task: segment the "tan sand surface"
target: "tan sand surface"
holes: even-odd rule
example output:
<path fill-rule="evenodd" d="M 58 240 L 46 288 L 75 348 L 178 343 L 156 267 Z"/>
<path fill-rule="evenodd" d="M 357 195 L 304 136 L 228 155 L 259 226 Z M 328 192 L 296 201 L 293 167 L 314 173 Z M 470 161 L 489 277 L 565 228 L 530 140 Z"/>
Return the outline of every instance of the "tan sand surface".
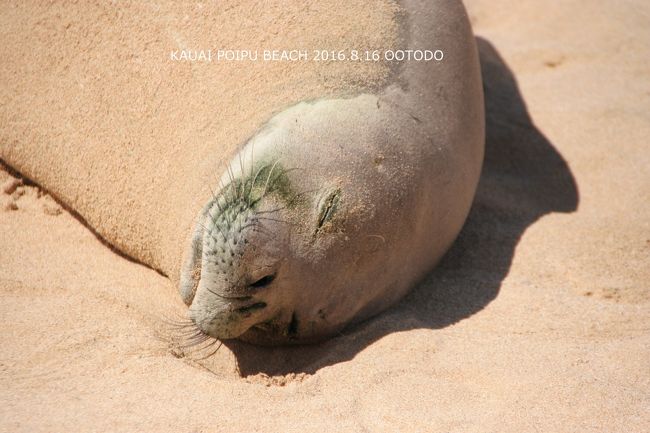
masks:
<path fill-rule="evenodd" d="M 0 155 L 24 175 L 36 180 L 77 212 L 100 234 L 120 250 L 176 280 L 196 216 L 211 196 L 221 176 L 239 146 L 247 140 L 276 113 L 301 101 L 330 96 L 344 96 L 383 87 L 392 73 L 388 62 L 349 62 L 177 61 L 180 52 L 212 51 L 216 60 L 219 49 L 255 50 L 300 48 L 312 55 L 313 50 L 334 49 L 343 40 L 359 51 L 394 47 L 398 38 L 396 15 L 400 9 L 390 0 L 383 0 L 368 10 L 363 0 L 325 0 L 307 3 L 276 0 L 220 1 L 217 7 L 195 2 L 158 1 L 154 2 L 125 2 L 118 7 L 106 2 L 56 2 L 6 1 L 0 10 L 0 100 Z"/>
<path fill-rule="evenodd" d="M 0 171 L 0 313 L 0 431 L 322 432 L 326 431 L 537 432 L 646 432 L 650 430 L 650 89 L 650 5 L 643 1 L 544 2 L 540 1 L 471 0 L 466 2 L 479 42 L 486 90 L 487 142 L 485 166 L 475 204 L 461 236 L 437 270 L 397 307 L 319 346 L 267 349 L 230 342 L 209 359 L 197 360 L 204 351 L 184 349 L 178 332 L 163 321 L 184 311 L 174 286 L 164 277 L 113 252 L 86 227 L 33 185 L 19 186 L 6 170 Z"/>

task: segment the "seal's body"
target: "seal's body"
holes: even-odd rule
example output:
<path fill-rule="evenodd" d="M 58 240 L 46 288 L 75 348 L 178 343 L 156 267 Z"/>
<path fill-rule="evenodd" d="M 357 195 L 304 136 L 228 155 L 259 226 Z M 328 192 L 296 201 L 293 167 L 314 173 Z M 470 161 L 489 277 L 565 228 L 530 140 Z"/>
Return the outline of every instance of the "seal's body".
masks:
<path fill-rule="evenodd" d="M 275 116 L 233 159 L 212 200 L 203 209 L 191 241 L 181 279 L 181 295 L 190 308 L 190 317 L 203 332 L 220 339 L 238 338 L 256 343 L 267 344 L 314 341 L 332 335 L 348 324 L 369 317 L 394 303 L 431 269 L 452 243 L 467 216 L 480 174 L 484 140 L 483 100 L 477 50 L 465 12 L 458 1 L 402 2 L 406 15 L 403 24 L 408 49 L 442 48 L 446 56 L 442 62 L 409 62 L 403 65 L 396 82 L 377 95 L 364 94 L 348 99 L 329 99 L 296 105 Z"/>
<path fill-rule="evenodd" d="M 105 4 L 69 3 L 49 5 L 16 2 L 0 14 L 5 43 L 0 48 L 4 60 L 0 73 L 0 159 L 47 189 L 118 250 L 162 272 L 179 285 L 192 321 L 205 333 L 221 339 L 236 338 L 267 344 L 314 341 L 333 334 L 348 324 L 376 313 L 395 302 L 431 269 L 452 243 L 467 215 L 478 180 L 482 160 L 484 133 L 482 88 L 476 46 L 464 8 L 459 0 L 402 1 L 379 0 L 361 17 L 354 13 L 368 8 L 362 0 L 321 0 L 316 8 L 296 2 L 271 1 L 263 11 L 242 0 L 226 7 L 219 3 L 201 8 L 182 2 L 162 1 L 154 14 L 146 3 L 130 3 L 128 13 L 106 13 Z M 442 50 L 443 60 L 393 62 L 386 58 L 333 63 L 231 62 L 177 62 L 167 54 L 201 43 L 232 45 L 234 41 L 247 46 L 286 45 L 320 50 L 336 47 L 352 50 Z M 103 42 L 88 49 L 89 33 Z M 305 34 L 294 31 L 296 22 L 311 29 Z M 15 46 L 46 54 L 34 58 Z M 126 47 L 121 56 L 115 57 L 115 46 Z M 225 164 L 229 166 L 223 174 L 214 172 Z M 265 25 L 250 29 L 255 20 Z"/>

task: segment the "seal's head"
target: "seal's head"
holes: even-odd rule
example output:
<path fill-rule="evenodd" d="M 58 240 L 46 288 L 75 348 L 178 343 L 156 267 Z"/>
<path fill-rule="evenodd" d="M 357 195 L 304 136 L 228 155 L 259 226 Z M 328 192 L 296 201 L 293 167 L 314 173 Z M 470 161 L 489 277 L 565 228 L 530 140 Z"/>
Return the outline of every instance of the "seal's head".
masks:
<path fill-rule="evenodd" d="M 214 197 L 203 210 L 193 235 L 192 246 L 181 276 L 181 294 L 188 305 L 190 318 L 205 333 L 220 339 L 238 338 L 261 344 L 271 344 L 314 341 L 335 334 L 348 324 L 378 312 L 395 302 L 433 265 L 457 234 L 464 216 L 435 213 L 428 204 L 437 198 L 444 207 L 446 197 L 428 196 L 425 185 L 432 175 L 418 168 L 416 164 L 429 164 L 419 149 L 418 122 L 402 111 L 382 104 L 376 96 L 363 95 L 352 99 L 301 103 L 279 114 L 234 157 Z M 430 230 L 437 218 L 442 232 L 432 239 Z M 466 213 L 472 195 L 461 201 Z M 443 153 L 437 158 L 443 167 L 446 158 Z M 455 193 L 453 183 L 446 190 Z"/>
<path fill-rule="evenodd" d="M 214 199 L 204 213 L 201 224 L 200 250 L 201 255 L 196 292 L 186 299 L 190 305 L 190 316 L 200 329 L 212 336 L 225 339 L 238 337 L 253 326 L 262 326 L 277 320 L 287 321 L 287 312 L 280 307 L 286 300 L 278 286 L 291 277 L 292 254 L 290 248 L 291 222 L 283 208 L 293 204 L 297 197 L 286 197 L 287 179 L 283 168 L 278 161 L 271 165 L 263 165 L 255 170 L 255 175 L 233 177 Z M 296 331 L 286 328 L 287 333 Z"/>
<path fill-rule="evenodd" d="M 190 317 L 203 332 L 219 339 L 237 338 L 247 333 L 247 339 L 260 342 L 295 341 L 313 339 L 332 325 L 328 320 L 328 310 L 336 299 L 319 295 L 321 302 L 313 298 L 314 292 L 332 293 L 334 285 L 339 285 L 335 263 L 328 263 L 325 257 L 336 236 L 333 232 L 342 230 L 341 221 L 336 218 L 342 191 L 334 185 L 312 190 L 304 190 L 290 172 L 303 172 L 298 168 L 288 168 L 282 158 L 251 160 L 250 170 L 245 169 L 243 160 L 237 170 L 229 168 L 224 185 L 204 209 L 194 237 L 192 266 L 186 270 L 182 292 L 185 301 L 190 307 Z"/>

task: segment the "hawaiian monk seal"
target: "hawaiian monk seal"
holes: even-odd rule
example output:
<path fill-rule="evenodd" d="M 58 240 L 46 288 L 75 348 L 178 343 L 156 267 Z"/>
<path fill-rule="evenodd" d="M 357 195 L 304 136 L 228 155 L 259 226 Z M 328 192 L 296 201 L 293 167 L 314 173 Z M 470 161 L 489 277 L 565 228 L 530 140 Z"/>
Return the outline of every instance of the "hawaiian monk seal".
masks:
<path fill-rule="evenodd" d="M 478 181 L 483 157 L 484 135 L 483 98 L 477 50 L 462 2 L 454 0 L 427 1 L 405 0 L 401 3 L 406 13 L 402 25 L 407 49 L 443 48 L 445 55 L 444 62 L 406 62 L 394 83 L 377 95 L 364 94 L 348 99 L 331 99 L 300 103 L 276 115 L 238 153 L 199 216 L 181 274 L 180 292 L 189 309 L 189 316 L 202 332 L 219 339 L 237 338 L 260 344 L 271 344 L 314 341 L 332 335 L 350 323 L 367 318 L 396 302 L 437 263 L 456 237 L 468 213 Z"/>
<path fill-rule="evenodd" d="M 159 1 L 153 13 L 150 4 L 131 2 L 126 13 L 106 13 L 114 6 L 90 3 L 41 4 L 17 1 L 0 12 L 3 66 L 0 70 L 0 157 L 19 172 L 39 183 L 77 214 L 116 249 L 165 274 L 180 287 L 191 319 L 181 325 L 200 339 L 208 335 L 270 344 L 315 341 L 382 310 L 405 294 L 433 266 L 453 241 L 466 217 L 479 176 L 484 138 L 482 91 L 475 40 L 460 0 L 403 1 L 398 8 L 392 0 L 377 1 L 362 17 L 357 12 L 368 8 L 362 0 L 321 0 L 305 7 L 302 3 L 268 0 L 268 7 L 254 9 L 251 2 L 206 5 L 203 9 L 186 2 Z M 261 49 L 270 46 L 319 49 L 443 50 L 442 61 L 298 63 L 178 62 L 169 58 L 169 51 L 216 46 L 232 47 L 233 41 Z M 312 31 L 296 32 L 296 21 Z"/>

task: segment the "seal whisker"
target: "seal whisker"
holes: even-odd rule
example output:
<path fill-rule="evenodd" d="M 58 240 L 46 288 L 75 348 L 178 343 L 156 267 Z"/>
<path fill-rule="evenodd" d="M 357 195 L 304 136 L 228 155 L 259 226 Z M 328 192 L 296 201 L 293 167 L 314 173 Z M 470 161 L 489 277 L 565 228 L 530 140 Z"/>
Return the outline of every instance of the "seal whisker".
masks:
<path fill-rule="evenodd" d="M 214 179 L 219 187 L 220 187 L 219 192 L 217 195 L 209 184 L 208 185 L 208 186 L 213 195 L 214 199 L 215 202 L 220 212 L 223 213 L 223 208 L 221 207 L 220 198 L 222 197 L 223 193 L 223 182 L 216 176 L 215 172 L 212 172 Z"/>
<path fill-rule="evenodd" d="M 183 343 L 178 345 L 181 347 L 186 348 L 191 347 L 194 345 L 199 344 L 204 341 L 207 337 L 206 338 L 204 334 L 196 334 L 198 335 L 188 336 L 179 336 L 182 340 Z"/>
<path fill-rule="evenodd" d="M 257 181 L 257 179 L 259 175 L 263 169 L 268 167 L 266 164 L 258 169 L 254 177 L 252 178 L 250 191 L 249 195 L 250 197 L 248 198 L 252 199 L 252 195 L 253 189 Z M 249 203 L 249 207 L 252 203 L 252 200 L 249 200 L 248 205 Z"/>
<path fill-rule="evenodd" d="M 307 190 L 294 194 L 294 197 L 291 199 L 293 200 L 296 198 L 303 196 L 303 195 L 316 192 L 321 191 L 325 188 L 322 187 L 321 188 L 317 188 L 309 190 Z"/>
<path fill-rule="evenodd" d="M 191 325 L 189 324 L 182 327 L 177 327 L 170 325 L 168 325 L 168 329 L 173 333 L 176 335 L 181 336 L 191 336 L 195 333 L 196 333 L 198 329 L 196 325 L 197 324 L 192 323 Z"/>
<path fill-rule="evenodd" d="M 234 180 L 228 164 L 224 163 L 222 164 L 229 179 L 228 183 L 224 185 L 222 180 L 219 181 L 222 185 L 222 189 L 224 192 L 224 198 L 226 201 L 226 203 L 236 201 L 236 197 L 234 194 L 232 184 Z M 228 193 L 230 193 L 230 197 L 228 197 Z"/>
<path fill-rule="evenodd" d="M 192 322 L 191 321 L 190 319 L 184 320 L 186 319 L 179 320 L 161 319 L 161 322 L 169 326 L 183 326 L 188 325 Z"/>
<path fill-rule="evenodd" d="M 197 327 L 197 331 L 195 334 L 191 335 L 185 335 L 184 337 L 186 342 L 192 342 L 203 341 L 206 337 L 207 339 L 208 335 L 204 333 L 201 329 Z"/>
<path fill-rule="evenodd" d="M 174 328 L 180 330 L 184 329 L 188 329 L 192 327 L 192 326 L 196 326 L 194 323 L 194 322 L 189 321 L 191 322 L 180 324 L 182 323 L 165 323 L 166 326 Z"/>
<path fill-rule="evenodd" d="M 241 152 L 238 152 L 238 157 L 240 165 L 241 175 L 242 178 L 246 177 L 245 176 L 245 172 L 243 164 L 242 156 Z"/>
<path fill-rule="evenodd" d="M 265 197 L 266 196 L 268 187 L 269 181 L 275 168 L 280 161 L 280 158 L 278 158 L 272 166 L 266 181 L 264 189 L 261 197 Z"/>
<path fill-rule="evenodd" d="M 228 301 L 239 300 L 243 301 L 252 299 L 252 297 L 250 296 L 232 297 L 228 297 L 220 294 L 206 287 L 206 290 L 216 296 L 220 298 Z"/>
<path fill-rule="evenodd" d="M 234 176 L 231 170 L 231 166 L 229 161 L 228 163 L 224 163 L 225 167 L 229 177 L 230 183 L 231 185 L 234 181 Z"/>
<path fill-rule="evenodd" d="M 304 170 L 304 168 L 297 167 L 293 167 L 291 168 L 285 169 L 282 171 L 286 172 L 284 173 L 296 170 Z"/>
<path fill-rule="evenodd" d="M 282 206 L 284 207 L 279 207 L 271 210 L 263 211 L 257 211 L 256 210 L 255 215 L 261 215 L 270 213 L 274 213 L 285 209 L 289 206 Z"/>
<path fill-rule="evenodd" d="M 250 173 L 249 177 L 253 175 L 254 167 L 254 142 L 252 142 L 251 145 L 251 158 Z M 251 182 L 251 186 L 247 197 L 247 203 L 250 208 L 251 203 L 250 201 L 252 194 L 252 190 L 254 186 L 254 182 Z"/>
<path fill-rule="evenodd" d="M 260 234 L 266 236 L 270 238 L 276 235 L 275 233 L 266 228 L 261 226 L 257 223 L 250 223 L 243 226 L 242 225 L 242 230 L 250 229 L 251 232 Z"/>
<path fill-rule="evenodd" d="M 174 317 L 164 316 L 161 320 L 164 324 L 169 325 L 176 325 L 193 324 L 193 323 L 190 318 L 189 318 L 185 316 L 178 316 Z"/>
<path fill-rule="evenodd" d="M 200 330 L 199 329 L 193 321 L 191 325 L 183 328 L 172 328 L 174 332 L 178 335 L 184 335 L 189 336 L 193 334 Z"/>
<path fill-rule="evenodd" d="M 218 340 L 215 338 L 211 337 L 195 345 L 193 349 L 190 349 L 196 352 L 200 352 L 205 350 L 209 348 L 215 344 Z M 203 346 L 200 345 L 207 341 L 209 342 Z"/>
<path fill-rule="evenodd" d="M 294 194 L 294 196 L 289 200 L 285 206 L 275 208 L 270 210 L 260 211 L 255 211 L 256 215 L 271 213 L 277 212 L 288 208 L 295 203 L 295 201 L 299 198 L 304 195 L 312 192 L 322 190 L 320 189 L 313 189 L 315 190 L 302 191 L 304 192 Z"/>
<path fill-rule="evenodd" d="M 194 352 L 200 352 L 205 350 L 214 345 L 218 340 L 215 338 L 206 334 L 206 338 L 203 340 L 195 343 L 185 348 L 189 351 Z M 206 340 L 209 343 L 205 344 Z"/>
<path fill-rule="evenodd" d="M 172 317 L 165 315 L 161 320 L 166 323 L 181 323 L 190 320 L 187 316 L 177 314 Z"/>
<path fill-rule="evenodd" d="M 258 224 L 256 224 L 252 226 L 251 231 L 253 232 L 262 234 L 269 237 L 273 235 L 273 236 L 276 234 L 263 227 Z"/>
<path fill-rule="evenodd" d="M 190 326 L 183 328 L 173 328 L 172 331 L 174 334 L 180 337 L 187 338 L 192 337 L 199 334 L 197 333 L 198 328 L 196 324 L 192 324 L 192 326 Z"/>
<path fill-rule="evenodd" d="M 289 222 L 285 220 L 278 219 L 266 217 L 257 217 L 258 220 L 265 220 L 269 221 L 278 222 L 286 224 L 289 224 Z"/>
<path fill-rule="evenodd" d="M 237 201 L 239 201 L 243 200 L 245 191 L 245 184 L 244 179 L 239 179 L 235 181 L 235 182 L 237 190 Z"/>
<path fill-rule="evenodd" d="M 198 326 L 194 325 L 194 329 L 185 331 L 179 332 L 175 335 L 184 339 L 190 339 L 194 338 L 199 337 L 204 333 L 200 330 Z"/>
<path fill-rule="evenodd" d="M 240 197 L 239 189 L 239 185 L 237 185 L 237 179 L 234 174 L 234 170 L 232 168 L 232 161 L 228 163 L 227 168 L 230 179 L 231 189 L 233 189 L 233 194 L 234 200 L 232 201 L 237 201 Z"/>
<path fill-rule="evenodd" d="M 316 189 L 315 189 L 303 191 L 299 193 L 294 194 L 294 195 L 285 206 L 280 207 L 270 210 L 260 211 L 256 211 L 257 216 L 258 215 L 268 213 L 272 213 L 280 211 L 286 209 L 290 206 L 294 204 L 299 198 L 307 194 L 315 192 L 322 190 L 322 188 L 318 188 Z"/>
<path fill-rule="evenodd" d="M 250 227 L 254 227 L 258 224 L 255 222 L 250 222 L 252 223 L 248 223 L 243 226 L 240 227 L 240 230 L 243 230 Z"/>
<path fill-rule="evenodd" d="M 241 179 L 240 183 L 242 191 L 241 196 L 243 200 L 246 196 L 246 185 L 248 177 L 248 176 L 245 175 L 245 170 L 242 157 L 242 152 L 238 152 L 238 157 L 240 166 L 241 174 Z"/>
<path fill-rule="evenodd" d="M 206 337 L 202 340 L 197 342 L 191 342 L 188 344 L 183 344 L 179 345 L 180 348 L 190 350 L 195 347 L 201 344 L 205 341 L 206 341 Z"/>
<path fill-rule="evenodd" d="M 188 334 L 182 335 L 182 336 L 185 342 L 192 342 L 201 341 L 204 339 L 209 337 L 209 335 L 207 334 L 201 329 L 197 326 L 195 326 L 196 330 L 196 333 L 191 335 L 186 335 Z M 179 336 L 181 336 L 180 333 Z"/>
<path fill-rule="evenodd" d="M 220 206 L 219 199 L 215 191 L 210 185 L 208 182 L 207 184 L 206 184 L 213 198 L 213 202 L 216 203 L 217 207 L 219 208 L 220 212 L 224 212 L 223 211 Z"/>
<path fill-rule="evenodd" d="M 224 207 L 223 209 L 220 202 L 221 196 L 222 195 L 215 196 L 213 191 L 211 187 L 210 186 L 210 190 L 213 192 L 214 202 L 216 205 L 220 213 L 223 214 L 224 210 Z"/>
<path fill-rule="evenodd" d="M 218 180 L 218 181 L 220 189 L 220 195 L 223 197 L 224 201 L 224 207 L 228 201 L 228 199 L 227 195 L 228 191 L 227 186 L 228 188 L 229 184 L 224 184 L 223 180 L 221 179 Z"/>
<path fill-rule="evenodd" d="M 198 361 L 206 359 L 216 354 L 219 350 L 223 344 L 224 343 L 220 341 L 215 339 L 215 343 L 217 341 L 219 341 L 219 344 L 215 350 L 210 353 L 209 354 L 197 359 Z M 209 345 L 208 347 L 210 347 Z"/>

